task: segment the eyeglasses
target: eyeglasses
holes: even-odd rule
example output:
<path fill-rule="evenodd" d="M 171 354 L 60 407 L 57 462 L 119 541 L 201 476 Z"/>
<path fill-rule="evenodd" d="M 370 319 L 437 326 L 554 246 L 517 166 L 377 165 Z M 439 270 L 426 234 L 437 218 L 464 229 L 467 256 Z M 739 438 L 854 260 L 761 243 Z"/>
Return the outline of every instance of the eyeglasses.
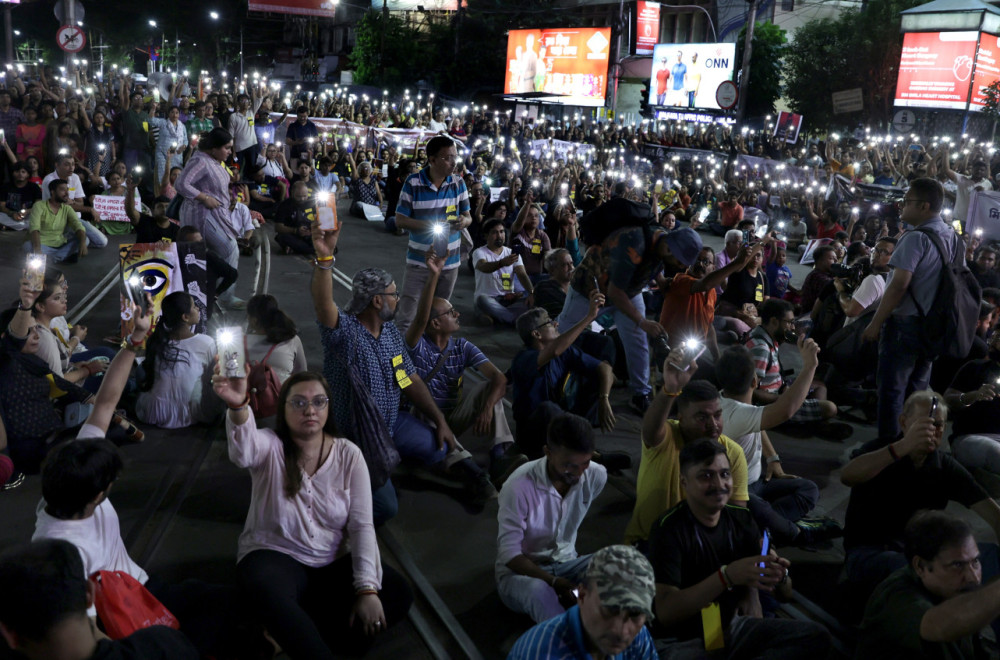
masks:
<path fill-rule="evenodd" d="M 548 319 L 548 320 L 536 326 L 535 331 L 539 330 L 547 325 L 555 325 L 556 321 L 552 319 Z"/>
<path fill-rule="evenodd" d="M 877 255 L 890 255 L 892 254 L 892 250 L 880 248 L 876 248 L 872 251 Z"/>
<path fill-rule="evenodd" d="M 286 401 L 286 404 L 291 406 L 295 411 L 302 412 L 310 405 L 317 410 L 322 410 L 327 407 L 329 400 L 327 396 L 319 395 L 310 400 L 304 397 L 297 397 L 291 398 Z"/>
<path fill-rule="evenodd" d="M 449 315 L 458 318 L 459 312 L 452 306 L 447 310 L 439 313 L 433 316 L 431 316 L 429 320 L 433 320 L 441 317 Z"/>

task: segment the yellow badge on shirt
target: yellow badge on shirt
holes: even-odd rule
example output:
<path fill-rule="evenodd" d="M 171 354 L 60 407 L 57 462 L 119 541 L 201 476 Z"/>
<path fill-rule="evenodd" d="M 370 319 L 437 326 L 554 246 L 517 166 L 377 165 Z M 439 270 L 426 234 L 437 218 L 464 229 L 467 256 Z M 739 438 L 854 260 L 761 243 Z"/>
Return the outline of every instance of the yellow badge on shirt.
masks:
<path fill-rule="evenodd" d="M 248 123 L 251 128 L 254 127 L 254 119 L 248 119 Z"/>
<path fill-rule="evenodd" d="M 763 284 L 758 284 L 755 290 L 755 302 L 759 303 L 763 302 L 764 298 L 763 289 Z"/>
<path fill-rule="evenodd" d="M 536 238 L 532 240 L 531 249 L 531 254 L 541 254 L 542 250 L 542 242 L 540 238 Z"/>
<path fill-rule="evenodd" d="M 504 291 L 512 291 L 512 274 L 508 273 L 500 273 L 501 280 L 501 284 Z"/>
<path fill-rule="evenodd" d="M 396 369 L 395 373 L 395 377 L 400 388 L 404 389 L 412 384 L 411 380 L 407 374 L 404 369 Z"/>
<path fill-rule="evenodd" d="M 149 130 L 149 126 L 148 122 L 144 121 L 142 122 L 143 130 L 146 132 L 150 131 Z"/>
<path fill-rule="evenodd" d="M 448 222 L 456 222 L 458 217 L 456 205 L 450 205 L 446 207 L 446 218 Z"/>
<path fill-rule="evenodd" d="M 392 365 L 393 367 L 397 367 L 402 364 L 403 360 L 403 358 L 401 354 L 396 356 L 392 359 Z"/>

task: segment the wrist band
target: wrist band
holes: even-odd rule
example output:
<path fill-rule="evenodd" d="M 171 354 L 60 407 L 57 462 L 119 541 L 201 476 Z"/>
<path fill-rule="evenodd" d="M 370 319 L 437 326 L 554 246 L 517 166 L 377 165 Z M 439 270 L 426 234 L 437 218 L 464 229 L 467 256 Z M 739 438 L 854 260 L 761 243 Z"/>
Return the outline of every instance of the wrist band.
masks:
<path fill-rule="evenodd" d="M 237 411 L 245 409 L 249 405 L 250 397 L 249 392 L 248 392 L 245 399 L 239 406 L 235 407 L 226 405 L 232 411 Z"/>
<path fill-rule="evenodd" d="M 887 448 L 893 460 L 893 461 L 897 461 L 901 459 L 895 450 L 892 444 L 888 444 Z"/>
<path fill-rule="evenodd" d="M 323 262 L 332 261 L 336 258 L 332 255 L 328 255 L 330 256 L 321 257 L 317 257 L 316 260 L 318 262 Z"/>
<path fill-rule="evenodd" d="M 768 464 L 781 462 L 781 460 L 780 455 L 776 454 L 775 455 L 768 457 L 767 457 L 766 461 Z"/>
<path fill-rule="evenodd" d="M 131 343 L 127 338 L 123 338 L 120 345 L 120 350 L 127 350 L 137 354 L 138 351 L 138 346 Z"/>
<path fill-rule="evenodd" d="M 675 398 L 681 395 L 681 394 L 683 390 L 682 389 L 675 392 L 668 392 L 665 387 L 660 391 L 666 396 Z"/>
<path fill-rule="evenodd" d="M 729 588 L 724 575 L 721 567 L 717 570 L 717 574 L 724 588 L 729 589 Z"/>
<path fill-rule="evenodd" d="M 378 591 L 373 588 L 365 588 L 355 592 L 355 596 L 372 595 L 377 595 Z"/>

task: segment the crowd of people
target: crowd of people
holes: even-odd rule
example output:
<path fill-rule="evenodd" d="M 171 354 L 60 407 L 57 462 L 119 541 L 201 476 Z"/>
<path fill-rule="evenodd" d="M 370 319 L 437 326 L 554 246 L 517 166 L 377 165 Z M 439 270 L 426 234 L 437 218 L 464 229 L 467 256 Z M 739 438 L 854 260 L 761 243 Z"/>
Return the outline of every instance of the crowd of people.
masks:
<path fill-rule="evenodd" d="M 0 628 L 8 646 L 28 657 L 248 657 L 277 645 L 293 659 L 364 653 L 408 611 L 413 595 L 405 578 L 381 560 L 374 530 L 399 513 L 393 471 L 404 460 L 428 478 L 451 480 L 474 515 L 497 499 L 496 590 L 503 605 L 536 623 L 514 645 L 510 657 L 745 658 L 825 657 L 831 640 L 823 625 L 774 615 L 792 591 L 790 564 L 779 548 L 810 547 L 844 536 L 843 618 L 859 626 L 858 657 L 980 657 L 988 642 L 979 632 L 1000 614 L 996 585 L 980 586 L 1000 572 L 996 544 L 977 544 L 968 524 L 943 510 L 954 499 L 1000 532 L 1000 430 L 994 428 L 1000 368 L 998 250 L 971 230 L 974 194 L 991 190 L 1000 159 L 991 143 L 856 133 L 788 145 L 764 129 L 646 120 L 636 123 L 528 117 L 497 108 L 440 106 L 433 97 L 357 98 L 346 89 L 294 94 L 256 77 L 190 98 L 191 82 L 178 76 L 167 99 L 136 84 L 125 70 L 105 81 L 61 78 L 49 67 L 30 81 L 11 68 L 0 92 L 0 134 L 7 137 L 0 225 L 23 234 L 27 265 L 16 303 L 0 316 L 0 480 L 8 490 L 39 473 L 43 492 L 32 542 L 0 558 Z M 237 553 L 238 584 L 167 583 L 129 558 L 109 494 L 123 467 L 121 446 L 142 436 L 126 417 L 165 429 L 224 422 L 230 459 L 254 484 Z M 220 359 L 217 339 L 198 330 L 203 311 L 187 291 L 163 296 L 154 325 L 151 296 L 131 303 L 132 329 L 117 351 L 86 348 L 87 328 L 66 323 L 68 268 L 114 235 L 134 233 L 136 242 L 203 242 L 211 303 L 203 312 L 246 310 L 246 367 Z M 240 253 L 272 238 L 279 253 L 308 256 L 320 346 L 303 345 L 294 322 L 272 296 L 234 296 Z M 821 505 L 817 483 L 787 473 L 769 430 L 842 442 L 854 432 L 844 419 L 877 423 L 877 437 L 856 450 L 839 475 L 851 492 L 845 522 L 810 514 Z M 580 555 L 576 534 L 609 476 L 632 466 L 632 455 L 605 450 L 596 431 L 611 432 L 626 413 L 638 421 L 636 501 L 621 544 Z M 329 225 L 323 216 L 346 195 L 353 216 L 378 207 L 404 258 L 401 279 L 376 266 L 354 272 L 348 304 L 334 303 L 332 274 L 346 218 Z M 129 576 L 174 614 L 179 631 L 154 626 L 111 641 L 105 592 L 113 570 Z M 462 314 L 522 342 L 506 373 L 462 334 Z M 416 129 L 427 134 L 406 150 L 387 132 L 320 132 L 318 118 L 344 119 L 344 126 Z M 122 197 L 124 220 L 101 217 L 94 196 Z M 474 302 L 466 309 L 452 303 L 461 277 L 474 280 Z M 971 317 L 956 307 L 965 295 L 941 296 L 945 280 L 979 303 Z M 611 406 L 612 390 L 628 387 L 628 411 Z M 943 344 L 934 319 L 959 319 Z M 796 283 L 788 258 L 814 266 Z M 466 446 L 485 438 L 485 468 Z M 949 415 L 954 419 L 949 452 L 942 441 Z M 796 373 L 782 367 L 796 352 L 802 361 Z M 724 239 L 718 252 L 704 243 L 709 235 Z"/>

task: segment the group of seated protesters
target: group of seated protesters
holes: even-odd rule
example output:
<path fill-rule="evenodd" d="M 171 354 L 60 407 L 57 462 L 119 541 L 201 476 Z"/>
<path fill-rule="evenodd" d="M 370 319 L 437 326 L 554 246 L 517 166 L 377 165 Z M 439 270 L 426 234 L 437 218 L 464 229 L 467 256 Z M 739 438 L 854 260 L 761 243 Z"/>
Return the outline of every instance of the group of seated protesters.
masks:
<path fill-rule="evenodd" d="M 425 167 L 405 175 L 394 204 L 393 227 L 408 233 L 403 280 L 373 266 L 354 273 L 348 305 L 334 303 L 332 276 L 341 230 L 321 228 L 309 175 L 288 184 L 286 199 L 273 198 L 276 240 L 286 252 L 313 256 L 311 290 L 323 351 L 322 373 L 310 372 L 294 323 L 268 295 L 247 301 L 249 359 L 269 361 L 282 383 L 271 429 L 251 410 L 248 377 L 227 378 L 218 371 L 215 340 L 194 330 L 202 312 L 189 293 L 170 293 L 153 332 L 147 311 L 134 307 L 135 329 L 115 355 L 85 355 L 86 328 L 66 326 L 66 279 L 50 268 L 41 292 L 22 282 L 17 305 L 1 317 L 0 376 L 19 387 L 0 390 L 0 412 L 9 458 L 0 458 L 0 477 L 41 471 L 43 495 L 32 545 L 9 550 L 0 567 L 13 599 L 0 607 L 6 644 L 29 657 L 98 657 L 114 645 L 169 649 L 167 657 L 221 656 L 273 641 L 293 659 L 367 652 L 379 633 L 405 616 L 412 598 L 406 579 L 381 563 L 374 529 L 398 513 L 392 471 L 400 458 L 461 485 L 461 501 L 474 513 L 498 498 L 496 589 L 503 604 L 537 623 L 510 651 L 513 658 L 598 656 L 697 658 L 718 647 L 725 658 L 825 656 L 830 635 L 820 624 L 772 616 L 792 590 L 791 566 L 778 547 L 808 547 L 844 535 L 843 589 L 860 605 L 859 657 L 979 657 L 988 648 L 979 631 L 1000 615 L 996 585 L 979 586 L 1000 572 L 996 544 L 977 544 L 968 525 L 943 510 L 953 500 L 971 509 L 1000 535 L 998 433 L 991 425 L 997 369 L 996 305 L 985 306 L 976 328 L 981 354 L 948 361 L 919 343 L 914 325 L 934 299 L 926 293 L 943 266 L 931 257 L 938 241 L 958 260 L 968 247 L 940 218 L 946 191 L 934 179 L 914 177 L 903 201 L 901 222 L 916 228 L 891 237 L 887 226 L 851 242 L 857 217 L 811 253 L 816 266 L 798 289 L 785 263 L 788 247 L 775 223 L 763 240 L 748 240 L 741 202 L 773 208 L 749 193 L 736 170 L 721 176 L 726 201 L 701 193 L 719 212 L 713 219 L 673 212 L 657 193 L 611 181 L 609 198 L 568 166 L 522 188 L 515 178 L 499 207 L 481 201 L 486 164 L 460 159 L 454 137 L 436 136 L 424 147 Z M 250 472 L 253 489 L 237 555 L 238 584 L 164 583 L 129 558 L 108 493 L 124 466 L 113 442 L 116 408 L 131 386 L 139 420 L 168 429 L 225 419 L 230 461 Z M 207 133 L 174 182 L 187 235 L 200 234 L 222 265 L 236 268 L 239 246 L 255 229 L 230 195 L 233 136 L 219 127 Z M 866 410 L 875 405 L 880 437 L 857 450 L 839 474 L 851 491 L 844 524 L 811 513 L 820 503 L 817 483 L 786 473 L 768 430 L 843 441 L 852 429 L 835 419 L 844 407 Z M 619 426 L 610 398 L 617 382 L 627 382 L 630 409 L 641 418 L 636 500 L 623 542 L 581 556 L 576 534 L 609 475 L 631 465 L 631 457 L 600 449 L 594 430 Z M 153 628 L 116 641 L 104 640 L 94 625 L 92 573 L 120 569 L 140 582 L 179 619 L 180 633 Z M 68 260 L 66 230 L 73 231 L 77 255 L 86 255 L 89 232 L 70 207 L 70 183 L 55 177 L 26 249 Z M 461 334 L 460 315 L 474 310 L 515 330 L 524 345 L 506 374 Z M 572 195 L 591 208 L 623 209 L 648 197 L 658 211 L 650 223 L 617 227 L 592 241 L 580 234 Z M 872 356 L 866 370 L 822 360 L 849 331 Z M 475 271 L 475 309 L 457 310 L 452 295 L 465 258 Z M 467 431 L 486 439 L 489 462 L 484 469 L 460 441 Z M 372 182 L 369 160 L 352 161 L 352 191 Z M 822 233 L 838 227 L 843 210 L 833 205 L 815 217 Z M 992 284 L 989 246 L 978 247 L 976 277 Z M 264 164 L 247 202 L 267 205 L 259 186 L 271 186 Z M 699 229 L 722 235 L 726 244 L 718 253 L 703 244 Z M 951 453 L 941 448 L 948 411 L 955 411 Z M 927 388 L 940 369 L 951 370 L 943 395 Z M 795 377 L 781 366 L 790 349 L 802 355 Z M 143 374 L 132 374 L 136 350 L 145 342 Z M 159 201 L 147 229 L 163 228 Z M 511 386 L 513 429 L 502 403 Z M 70 406 L 90 413 L 70 426 Z M 289 148 L 310 144 L 303 128 Z M 134 183 L 125 182 L 131 219 Z"/>

